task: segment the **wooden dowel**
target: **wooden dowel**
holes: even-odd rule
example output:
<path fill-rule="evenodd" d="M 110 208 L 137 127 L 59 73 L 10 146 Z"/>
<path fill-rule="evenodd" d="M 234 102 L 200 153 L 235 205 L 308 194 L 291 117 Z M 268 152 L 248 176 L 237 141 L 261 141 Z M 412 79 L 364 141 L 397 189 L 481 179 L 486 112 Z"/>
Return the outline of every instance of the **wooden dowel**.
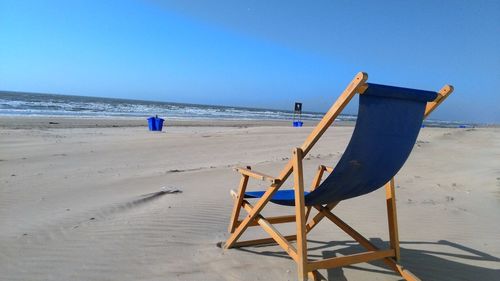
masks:
<path fill-rule="evenodd" d="M 349 255 L 338 257 L 309 262 L 307 266 L 308 266 L 308 270 L 313 270 L 329 268 L 338 267 L 359 263 L 372 261 L 385 258 L 394 256 L 394 250 L 390 249 L 388 250 L 369 251 L 362 253 Z"/>
<path fill-rule="evenodd" d="M 276 244 L 276 240 L 273 238 L 265 238 L 261 239 L 249 240 L 244 241 L 240 241 L 236 242 L 233 246 L 233 248 L 243 247 L 259 245 Z M 296 235 L 289 235 L 287 236 L 283 236 L 286 240 L 291 241 L 297 240 L 296 239 Z"/>

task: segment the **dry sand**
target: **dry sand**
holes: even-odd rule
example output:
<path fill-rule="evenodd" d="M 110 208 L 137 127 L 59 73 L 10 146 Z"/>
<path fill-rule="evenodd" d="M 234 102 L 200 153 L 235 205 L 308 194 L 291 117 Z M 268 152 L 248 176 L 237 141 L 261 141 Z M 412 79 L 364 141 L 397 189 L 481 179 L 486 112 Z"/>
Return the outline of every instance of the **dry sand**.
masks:
<path fill-rule="evenodd" d="M 291 154 L 292 148 L 301 144 L 312 127 L 292 128 L 283 124 L 262 122 L 206 123 L 190 122 L 189 126 L 167 127 L 164 133 L 147 132 L 142 120 L 92 121 L 86 125 L 67 119 L 50 119 L 59 124 L 45 124 L 46 119 L 1 118 L 0 123 L 0 280 L 296 280 L 296 267 L 278 246 L 255 247 L 223 251 L 215 244 L 227 238 L 227 226 L 232 206 L 229 190 L 236 187 L 240 177 L 231 168 L 240 165 L 251 165 L 254 169 L 276 175 Z M 396 178 L 398 210 L 403 264 L 423 280 L 500 280 L 500 128 L 454 129 L 424 128 L 409 160 Z M 380 189 L 366 196 L 342 202 L 336 213 L 382 247 L 388 242 L 384 190 Z M 332 224 L 325 221 L 308 236 L 311 258 L 330 257 L 352 253 L 361 249 Z M 319 164 L 333 165 L 340 157 L 352 132 L 352 127 L 334 127 L 329 130 L 304 163 L 307 183 L 311 182 L 313 172 Z M 321 272 L 331 280 L 402 280 L 379 263 L 364 264 Z M 291 208 L 273 206 L 266 214 L 279 211 L 293 213 Z M 245 237 L 265 237 L 264 232 L 254 228 Z M 178 189 L 183 193 L 158 193 L 163 187 Z M 264 182 L 251 181 L 251 189 L 265 188 Z M 279 226 L 288 234 L 294 230 L 293 224 Z"/>

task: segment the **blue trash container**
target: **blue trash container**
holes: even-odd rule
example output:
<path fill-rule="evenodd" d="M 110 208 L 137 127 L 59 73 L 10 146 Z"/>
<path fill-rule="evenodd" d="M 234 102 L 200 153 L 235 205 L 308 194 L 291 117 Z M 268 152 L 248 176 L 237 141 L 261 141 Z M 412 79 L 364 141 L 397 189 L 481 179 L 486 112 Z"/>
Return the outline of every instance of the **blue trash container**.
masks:
<path fill-rule="evenodd" d="M 162 130 L 164 119 L 160 118 L 156 118 L 155 123 L 156 127 L 156 131 L 162 131 Z"/>
<path fill-rule="evenodd" d="M 148 121 L 148 126 L 150 131 L 156 131 L 156 119 L 155 117 L 151 117 L 147 119 Z"/>

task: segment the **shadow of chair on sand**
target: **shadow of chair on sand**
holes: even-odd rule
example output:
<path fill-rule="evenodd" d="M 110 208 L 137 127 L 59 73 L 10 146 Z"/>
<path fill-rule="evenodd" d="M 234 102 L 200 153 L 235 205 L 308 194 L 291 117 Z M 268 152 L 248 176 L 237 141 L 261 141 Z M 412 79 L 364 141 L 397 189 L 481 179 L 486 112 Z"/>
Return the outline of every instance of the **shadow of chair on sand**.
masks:
<path fill-rule="evenodd" d="M 474 281 L 478 280 L 485 281 L 489 281 L 500 280 L 500 259 L 494 256 L 459 244 L 444 240 L 436 242 L 428 242 L 414 241 L 400 242 L 401 246 L 401 250 L 402 264 L 417 276 L 423 280 L 429 281 L 433 280 L 448 281 Z M 309 254 L 309 259 L 322 258 L 331 258 L 336 256 L 337 254 L 346 255 L 358 253 L 366 250 L 354 241 L 337 241 L 325 242 L 312 240 L 308 240 L 309 248 L 309 252 L 314 252 L 321 251 L 322 255 Z M 382 261 L 369 262 L 373 266 L 368 268 L 355 265 L 338 268 L 332 268 L 327 270 L 327 280 L 344 281 L 348 281 L 343 270 L 347 268 L 358 270 L 373 272 L 396 276 L 394 272 L 388 269 Z M 250 252 L 262 255 L 280 257 L 289 259 L 289 257 L 284 251 L 258 251 L 264 246 L 249 248 L 240 248 L 241 251 Z M 389 243 L 377 238 L 369 240 L 377 246 L 381 248 L 387 248 Z M 427 249 L 412 249 L 404 247 L 405 245 L 418 247 Z M 484 263 L 495 264 L 493 267 L 484 267 Z"/>

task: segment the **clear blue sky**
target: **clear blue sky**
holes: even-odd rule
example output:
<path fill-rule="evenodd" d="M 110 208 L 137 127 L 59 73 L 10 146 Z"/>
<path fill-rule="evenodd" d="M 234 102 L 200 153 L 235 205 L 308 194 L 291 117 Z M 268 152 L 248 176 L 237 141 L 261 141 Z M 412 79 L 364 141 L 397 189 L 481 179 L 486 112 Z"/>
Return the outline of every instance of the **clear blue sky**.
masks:
<path fill-rule="evenodd" d="M 454 84 L 456 91 L 432 117 L 441 119 L 500 123 L 500 1 L 281 1 L 43 1 L 0 0 L 0 90 L 9 90 L 142 99 L 196 103 L 233 105 L 291 109 L 294 101 L 304 101 L 304 109 L 310 111 L 325 111 L 357 71 L 368 71 L 371 82 L 434 90 L 447 83 Z"/>

